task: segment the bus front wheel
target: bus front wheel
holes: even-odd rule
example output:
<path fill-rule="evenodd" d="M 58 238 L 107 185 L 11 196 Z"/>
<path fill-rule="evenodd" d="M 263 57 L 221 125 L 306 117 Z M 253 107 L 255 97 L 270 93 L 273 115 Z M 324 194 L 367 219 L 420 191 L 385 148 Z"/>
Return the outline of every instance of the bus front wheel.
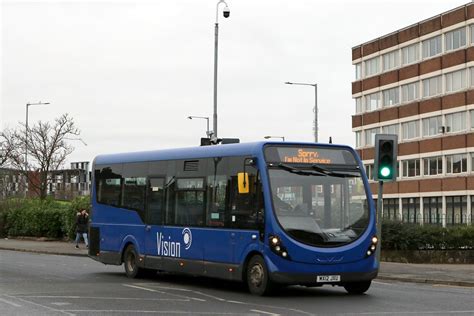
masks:
<path fill-rule="evenodd" d="M 270 280 L 266 264 L 262 256 L 256 255 L 249 260 L 246 271 L 246 281 L 249 291 L 253 294 L 262 296 L 265 295 L 270 294 L 274 286 L 272 281 Z"/>
<path fill-rule="evenodd" d="M 140 277 L 143 273 L 142 269 L 138 266 L 138 255 L 133 245 L 128 245 L 124 253 L 124 266 L 127 277 L 131 278 L 135 278 Z"/>
<path fill-rule="evenodd" d="M 359 295 L 365 293 L 369 288 L 371 284 L 371 281 L 361 281 L 363 282 L 358 282 L 346 283 L 344 286 L 345 290 L 350 294 Z"/>

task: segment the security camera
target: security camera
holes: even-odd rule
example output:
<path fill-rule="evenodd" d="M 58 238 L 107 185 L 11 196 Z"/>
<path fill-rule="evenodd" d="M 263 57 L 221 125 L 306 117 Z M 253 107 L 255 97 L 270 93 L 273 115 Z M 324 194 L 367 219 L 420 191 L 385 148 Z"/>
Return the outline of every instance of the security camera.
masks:
<path fill-rule="evenodd" d="M 226 6 L 223 11 L 223 15 L 226 19 L 227 18 L 230 16 L 230 9 Z"/>

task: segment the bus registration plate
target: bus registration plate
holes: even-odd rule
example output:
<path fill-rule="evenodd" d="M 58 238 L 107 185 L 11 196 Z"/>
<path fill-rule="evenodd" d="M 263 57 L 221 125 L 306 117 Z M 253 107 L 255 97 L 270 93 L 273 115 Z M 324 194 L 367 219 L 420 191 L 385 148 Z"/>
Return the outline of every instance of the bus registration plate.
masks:
<path fill-rule="evenodd" d="M 318 275 L 317 277 L 317 281 L 318 283 L 331 282 L 340 282 L 340 275 Z"/>

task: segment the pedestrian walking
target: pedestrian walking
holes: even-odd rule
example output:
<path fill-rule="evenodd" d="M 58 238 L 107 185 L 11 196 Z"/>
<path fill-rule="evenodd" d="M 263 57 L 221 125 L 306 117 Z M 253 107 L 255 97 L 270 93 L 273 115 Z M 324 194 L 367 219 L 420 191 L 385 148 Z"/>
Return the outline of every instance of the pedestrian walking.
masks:
<path fill-rule="evenodd" d="M 81 236 L 82 236 L 86 245 L 86 248 L 88 248 L 88 226 L 89 216 L 86 210 L 82 209 L 81 211 L 76 214 L 76 235 L 75 244 L 76 242 L 75 248 L 79 248 L 79 243 Z"/>

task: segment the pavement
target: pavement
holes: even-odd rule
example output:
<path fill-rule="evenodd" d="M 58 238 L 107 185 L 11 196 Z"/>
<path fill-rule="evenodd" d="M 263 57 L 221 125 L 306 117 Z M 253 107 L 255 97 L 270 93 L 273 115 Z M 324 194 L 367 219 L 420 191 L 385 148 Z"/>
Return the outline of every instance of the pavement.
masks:
<path fill-rule="evenodd" d="M 457 286 L 474 287 L 474 264 L 410 264 L 404 263 L 382 262 L 377 279 L 381 280 L 420 283 Z M 29 239 L 13 239 L 5 238 L 0 240 L 0 250 L 9 250 L 56 255 L 79 256 L 87 256 L 87 249 L 83 243 L 80 244 L 80 248 L 76 250 L 74 242 L 58 241 L 54 240 L 27 238 Z"/>

